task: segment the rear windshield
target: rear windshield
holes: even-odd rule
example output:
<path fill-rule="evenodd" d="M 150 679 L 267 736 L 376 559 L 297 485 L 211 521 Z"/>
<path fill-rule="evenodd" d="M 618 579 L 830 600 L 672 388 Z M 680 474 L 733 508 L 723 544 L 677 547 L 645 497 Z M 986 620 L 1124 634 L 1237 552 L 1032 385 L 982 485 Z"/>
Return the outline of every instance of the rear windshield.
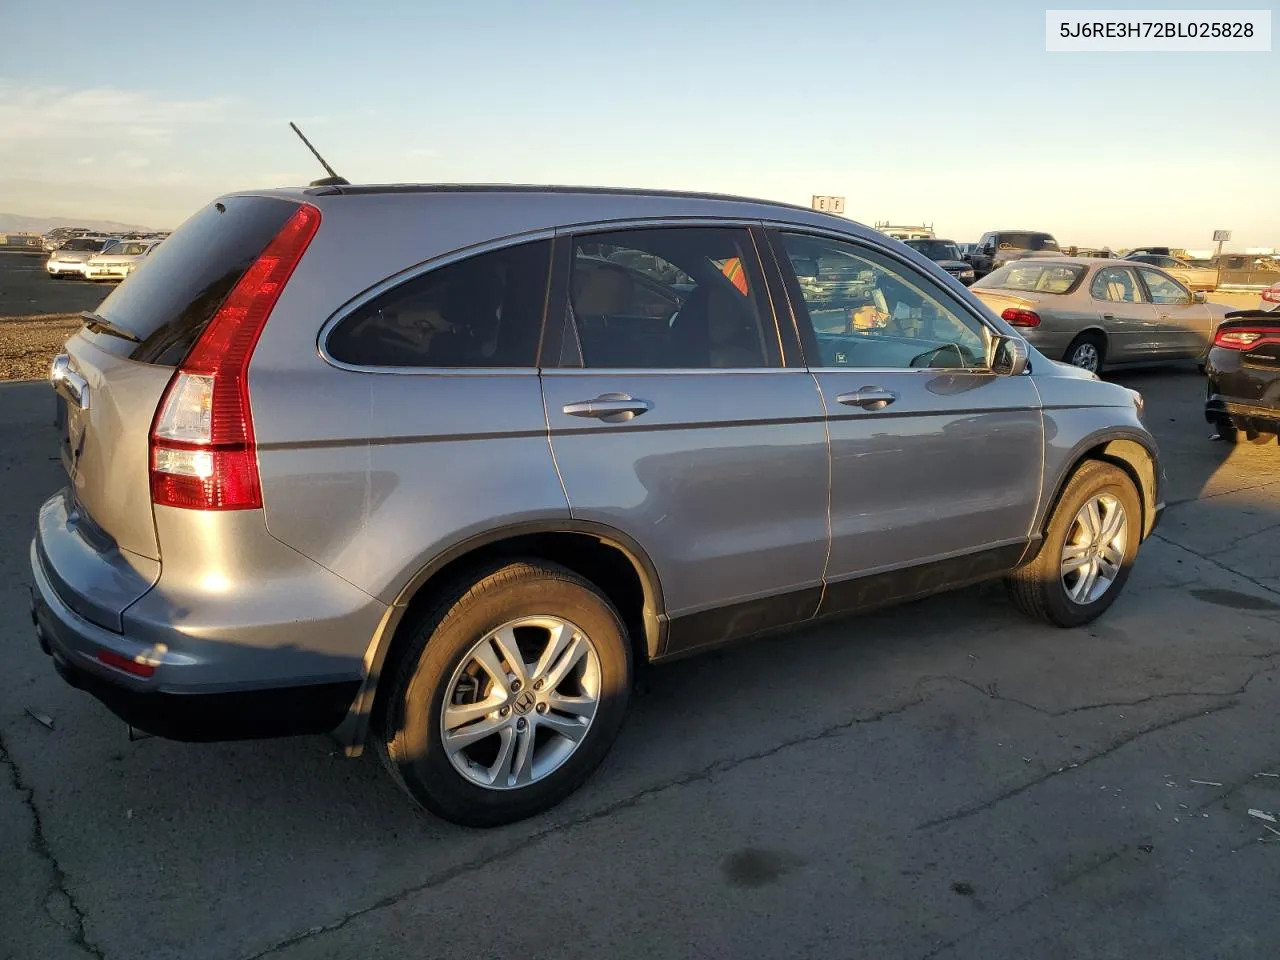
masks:
<path fill-rule="evenodd" d="M 136 335 L 141 342 L 133 353 L 134 360 L 177 365 L 239 279 L 296 210 L 297 203 L 268 197 L 230 197 L 211 204 L 192 216 L 148 256 L 146 268 L 115 289 L 96 311 L 114 324 Z"/>
<path fill-rule="evenodd" d="M 1038 251 L 1059 251 L 1058 243 L 1051 235 L 1043 233 L 1031 233 L 1015 232 L 998 234 L 998 246 L 1000 250 L 1011 249 Z"/>
<path fill-rule="evenodd" d="M 994 271 L 974 285 L 974 289 L 992 289 L 1055 294 L 1069 293 L 1077 287 L 1085 272 L 1084 266 L 1069 264 L 1038 264 L 1033 260 L 1022 260 L 1008 264 Z"/>

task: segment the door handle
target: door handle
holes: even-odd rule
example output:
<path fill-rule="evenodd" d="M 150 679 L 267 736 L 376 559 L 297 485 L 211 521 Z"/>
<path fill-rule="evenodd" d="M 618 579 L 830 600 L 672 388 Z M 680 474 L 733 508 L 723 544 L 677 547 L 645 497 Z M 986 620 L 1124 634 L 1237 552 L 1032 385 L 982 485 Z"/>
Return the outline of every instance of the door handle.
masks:
<path fill-rule="evenodd" d="M 876 411 L 881 410 L 896 400 L 896 394 L 883 388 L 872 386 L 864 386 L 853 392 L 837 395 L 837 402 L 844 405 L 860 407 L 867 410 Z"/>
<path fill-rule="evenodd" d="M 649 411 L 653 405 L 646 400 L 633 398 L 626 394 L 618 393 L 605 393 L 591 400 L 565 403 L 562 408 L 564 414 L 572 416 L 595 418 L 610 423 L 626 422 Z"/>
<path fill-rule="evenodd" d="M 1116 316 L 1113 314 L 1102 314 L 1102 320 L 1110 322 L 1116 322 Z"/>

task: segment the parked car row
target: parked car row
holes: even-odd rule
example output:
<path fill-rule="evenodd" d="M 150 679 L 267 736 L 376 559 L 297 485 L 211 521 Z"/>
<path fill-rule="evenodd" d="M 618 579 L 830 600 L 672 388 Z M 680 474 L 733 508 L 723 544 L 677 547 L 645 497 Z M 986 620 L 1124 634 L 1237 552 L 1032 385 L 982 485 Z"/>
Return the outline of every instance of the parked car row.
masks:
<path fill-rule="evenodd" d="M 161 239 L 130 239 L 92 235 L 73 238 L 65 241 L 52 252 L 46 263 L 46 270 L 52 278 L 77 278 L 91 280 L 123 280 L 140 267 L 142 263 L 162 241 Z"/>

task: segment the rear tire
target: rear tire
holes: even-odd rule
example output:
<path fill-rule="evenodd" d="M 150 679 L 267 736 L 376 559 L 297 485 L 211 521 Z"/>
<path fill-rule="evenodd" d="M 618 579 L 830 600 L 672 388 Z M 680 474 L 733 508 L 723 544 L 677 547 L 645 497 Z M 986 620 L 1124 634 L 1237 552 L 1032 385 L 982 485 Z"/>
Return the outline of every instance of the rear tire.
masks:
<path fill-rule="evenodd" d="M 1142 531 L 1142 508 L 1137 490 L 1127 474 L 1113 464 L 1090 460 L 1080 466 L 1067 484 L 1049 522 L 1041 548 L 1035 559 L 1005 579 L 1013 602 L 1028 616 L 1063 628 L 1085 625 L 1105 612 L 1121 592 L 1137 553 Z M 1091 535 L 1088 510 L 1097 504 L 1098 536 Z M 1110 536 L 1109 523 L 1115 525 L 1118 536 Z M 1091 585 L 1083 580 L 1092 572 L 1095 579 Z M 1115 509 L 1122 512 L 1122 519 L 1116 519 Z"/>
<path fill-rule="evenodd" d="M 603 760 L 621 726 L 632 682 L 631 650 L 624 623 L 609 599 L 594 585 L 563 567 L 537 560 L 499 562 L 446 589 L 437 604 L 407 626 L 411 637 L 379 696 L 377 747 L 393 778 L 423 807 L 442 818 L 467 826 L 490 827 L 517 821 L 550 809 L 575 791 Z M 558 680 L 556 666 L 575 657 L 575 662 Z"/>
<path fill-rule="evenodd" d="M 1064 362 L 1097 374 L 1101 373 L 1105 361 L 1106 349 L 1106 342 L 1104 337 L 1099 334 L 1090 332 L 1081 334 L 1072 341 L 1064 355 Z"/>

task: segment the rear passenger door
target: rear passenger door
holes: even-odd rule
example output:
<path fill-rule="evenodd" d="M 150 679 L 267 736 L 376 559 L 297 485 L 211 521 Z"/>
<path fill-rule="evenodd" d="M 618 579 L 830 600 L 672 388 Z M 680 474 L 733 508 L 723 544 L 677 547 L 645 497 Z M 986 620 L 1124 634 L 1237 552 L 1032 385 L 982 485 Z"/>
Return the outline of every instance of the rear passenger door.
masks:
<path fill-rule="evenodd" d="M 573 517 L 618 529 L 644 548 L 657 570 L 672 625 L 667 653 L 809 618 L 816 612 L 827 545 L 828 455 L 821 401 L 813 381 L 802 366 L 787 366 L 757 248 L 757 233 L 742 225 L 614 229 L 565 235 L 557 240 L 557 277 L 544 342 L 542 383 L 553 450 Z M 558 367 L 546 360 L 552 349 L 559 353 Z"/>
<path fill-rule="evenodd" d="M 792 308 L 808 361 L 825 400 L 832 455 L 831 544 L 822 614 L 893 600 L 1011 568 L 1027 542 L 1040 491 L 1043 439 L 1038 395 L 1030 376 L 997 376 L 988 368 L 989 333 L 977 316 L 917 266 L 876 245 L 834 237 L 782 231 L 770 234 L 780 267 L 787 273 Z"/>

